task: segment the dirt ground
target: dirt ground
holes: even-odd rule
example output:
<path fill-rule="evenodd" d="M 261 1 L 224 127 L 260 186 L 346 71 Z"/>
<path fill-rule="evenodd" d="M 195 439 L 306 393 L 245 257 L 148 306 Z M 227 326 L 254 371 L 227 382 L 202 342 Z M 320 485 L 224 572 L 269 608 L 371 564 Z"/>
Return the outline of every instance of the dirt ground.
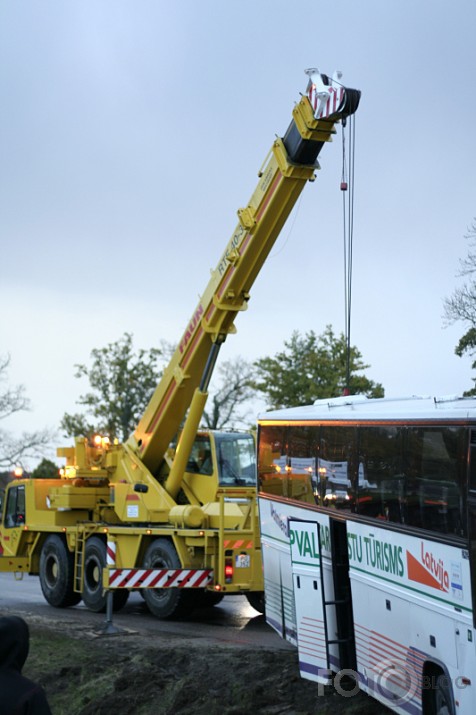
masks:
<path fill-rule="evenodd" d="M 301 679 L 298 671 L 296 650 L 274 651 L 259 648 L 248 650 L 232 645 L 202 648 L 192 643 L 184 646 L 181 638 L 152 638 L 144 643 L 144 637 L 136 634 L 102 635 L 76 629 L 66 632 L 42 623 L 39 617 L 29 621 L 31 636 L 30 654 L 23 673 L 43 685 L 54 715 L 247 715 L 251 713 L 262 713 L 270 715 L 289 714 L 351 715 L 364 712 L 368 715 L 384 715 L 388 710 L 362 693 L 348 697 L 338 694 L 332 686 L 326 686 L 324 694 L 319 695 L 317 684 Z"/>

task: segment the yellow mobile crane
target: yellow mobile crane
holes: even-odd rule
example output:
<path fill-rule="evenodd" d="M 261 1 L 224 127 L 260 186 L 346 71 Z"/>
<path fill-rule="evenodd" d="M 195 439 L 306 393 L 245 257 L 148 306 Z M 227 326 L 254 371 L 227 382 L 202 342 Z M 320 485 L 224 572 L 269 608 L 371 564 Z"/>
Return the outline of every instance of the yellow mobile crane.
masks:
<path fill-rule="evenodd" d="M 74 447 L 58 449 L 58 455 L 67 459 L 60 479 L 22 479 L 13 481 L 7 488 L 0 529 L 0 570 L 38 574 L 45 599 L 55 607 L 68 607 L 82 601 L 93 611 L 105 611 L 107 593 L 112 592 L 115 610 L 123 606 L 131 589 L 140 589 L 151 612 L 161 618 L 177 617 L 200 605 L 215 602 L 226 594 L 245 593 L 252 605 L 261 610 L 263 586 L 254 461 L 254 445 L 252 435 L 199 433 L 208 387 L 219 349 L 229 333 L 235 332 L 234 322 L 237 314 L 247 308 L 252 285 L 306 182 L 314 180 L 319 152 L 335 132 L 335 123 L 356 112 L 361 92 L 342 86 L 339 72 L 331 78 L 311 68 L 306 93 L 295 106 L 291 122 L 283 138 L 276 138 L 259 173 L 259 182 L 247 206 L 238 211 L 238 223 L 147 408 L 133 435 L 124 444 L 112 445 L 100 438 L 93 444 L 78 438 Z"/>

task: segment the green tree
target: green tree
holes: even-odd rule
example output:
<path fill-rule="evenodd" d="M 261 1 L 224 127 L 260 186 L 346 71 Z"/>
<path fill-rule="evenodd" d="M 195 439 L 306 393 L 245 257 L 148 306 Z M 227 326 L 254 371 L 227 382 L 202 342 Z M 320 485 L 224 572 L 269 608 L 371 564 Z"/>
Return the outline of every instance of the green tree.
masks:
<path fill-rule="evenodd" d="M 87 377 L 91 390 L 80 397 L 77 403 L 85 408 L 84 413 L 64 414 L 60 425 L 66 436 L 90 436 L 96 433 L 100 433 L 110 438 L 125 441 L 137 425 L 157 385 L 161 373 L 158 363 L 163 351 L 155 347 L 148 350 L 140 349 L 135 353 L 133 347 L 133 336 L 126 332 L 121 338 L 103 348 L 93 349 L 91 353 L 92 363 L 91 367 L 81 364 L 76 365 L 75 377 L 80 378 Z"/>
<path fill-rule="evenodd" d="M 12 435 L 8 430 L 0 429 L 0 469 L 6 469 L 16 466 L 23 466 L 29 460 L 41 456 L 48 447 L 53 439 L 53 433 L 47 429 L 30 432 L 24 432 L 18 437 Z M 12 387 L 8 384 L 8 370 L 10 362 L 10 355 L 0 357 L 0 420 L 4 420 L 16 413 L 30 410 L 30 401 L 25 395 L 25 389 L 23 385 Z"/>
<path fill-rule="evenodd" d="M 51 459 L 43 458 L 42 460 L 32 472 L 31 474 L 32 478 L 39 478 L 44 479 L 59 478 L 59 467 Z"/>
<path fill-rule="evenodd" d="M 465 279 L 463 285 L 455 289 L 451 296 L 444 300 L 444 319 L 447 325 L 460 321 L 467 326 L 467 330 L 458 342 L 455 348 L 455 353 L 460 357 L 467 355 L 473 358 L 472 369 L 476 371 L 476 220 L 475 218 L 465 237 L 469 243 L 467 258 L 460 260 L 460 269 L 457 276 Z M 476 396 L 476 378 L 472 378 L 475 385 L 463 393 L 467 396 Z"/>
<path fill-rule="evenodd" d="M 290 340 L 284 342 L 285 348 L 274 357 L 265 357 L 256 361 L 257 378 L 254 383 L 255 388 L 265 394 L 269 406 L 273 409 L 311 404 L 317 399 L 342 395 L 346 386 L 347 348 L 344 334 L 336 337 L 330 324 L 319 337 L 312 330 L 303 336 L 297 331 L 293 332 Z M 373 397 L 383 397 L 384 390 L 381 384 L 371 381 L 361 372 L 370 366 L 363 362 L 361 352 L 354 346 L 350 347 L 350 394 L 363 394 Z"/>

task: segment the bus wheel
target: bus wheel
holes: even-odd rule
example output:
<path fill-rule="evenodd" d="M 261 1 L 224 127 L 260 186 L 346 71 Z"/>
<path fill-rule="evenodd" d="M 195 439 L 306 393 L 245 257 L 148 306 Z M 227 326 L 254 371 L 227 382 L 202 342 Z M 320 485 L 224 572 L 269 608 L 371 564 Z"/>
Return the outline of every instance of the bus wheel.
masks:
<path fill-rule="evenodd" d="M 87 608 L 92 611 L 98 613 L 106 612 L 107 594 L 103 589 L 103 570 L 106 564 L 106 545 L 104 541 L 98 537 L 93 536 L 87 539 L 85 549 L 85 557 L 83 575 L 83 589 L 82 593 L 83 601 Z M 127 589 L 115 589 L 113 592 L 113 610 L 117 611 L 124 607 L 128 599 L 129 593 Z"/>
<path fill-rule="evenodd" d="M 68 550 L 65 540 L 57 534 L 51 534 L 46 539 L 41 550 L 39 568 L 39 576 L 41 588 L 46 601 L 51 605 L 58 608 L 65 608 L 79 604 L 82 594 L 74 592 L 73 584 L 74 574 L 74 554 Z"/>
<path fill-rule="evenodd" d="M 164 588 L 143 588 L 142 594 L 147 605 L 152 614 L 161 619 L 179 618 L 190 613 L 193 608 L 193 594 L 189 593 L 194 589 Z M 158 538 L 149 545 L 144 556 L 143 567 L 147 569 L 181 569 L 181 564 L 177 552 L 172 542 L 165 538 Z"/>
<path fill-rule="evenodd" d="M 432 715 L 454 715 L 454 707 L 452 694 L 450 686 L 449 687 L 448 677 L 444 675 L 439 675 L 436 681 L 436 686 L 433 692 L 433 702 Z"/>
<path fill-rule="evenodd" d="M 265 612 L 265 597 L 264 592 L 255 592 L 250 592 L 245 595 L 250 605 L 257 611 L 262 614 L 266 613 Z"/>

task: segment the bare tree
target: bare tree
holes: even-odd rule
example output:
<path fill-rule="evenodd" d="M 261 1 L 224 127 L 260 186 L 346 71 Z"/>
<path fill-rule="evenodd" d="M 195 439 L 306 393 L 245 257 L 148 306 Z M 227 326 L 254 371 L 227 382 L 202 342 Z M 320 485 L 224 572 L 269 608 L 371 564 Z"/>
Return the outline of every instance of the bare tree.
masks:
<path fill-rule="evenodd" d="M 465 279 L 464 284 L 455 290 L 451 296 L 444 300 L 444 320 L 448 326 L 460 320 L 468 327 L 465 333 L 461 338 L 455 348 L 455 353 L 459 356 L 468 355 L 474 358 L 476 354 L 476 235 L 476 218 L 470 227 L 465 237 L 469 242 L 469 250 L 466 258 L 460 260 L 460 269 L 457 276 Z M 476 395 L 476 383 L 472 389 L 464 392 L 467 397 Z M 472 368 L 476 370 L 476 360 L 472 360 Z M 472 378 L 475 384 L 476 378 Z"/>
<path fill-rule="evenodd" d="M 253 365 L 242 358 L 238 357 L 224 362 L 218 366 L 212 386 L 211 393 L 208 399 L 207 408 L 204 412 L 203 419 L 204 424 L 207 428 L 220 430 L 226 427 L 231 428 L 238 426 L 244 427 L 251 410 L 238 411 L 240 407 L 255 397 L 255 391 L 252 385 L 254 376 L 254 370 Z"/>
<path fill-rule="evenodd" d="M 53 434 L 47 429 L 30 433 L 24 432 L 18 437 L 13 436 L 10 432 L 4 429 L 0 429 L 0 469 L 8 469 L 14 466 L 23 466 L 27 460 L 43 456 L 45 450 L 53 439 Z M 25 395 L 25 390 L 23 384 L 12 387 L 8 386 L 7 377 L 8 370 L 10 363 L 10 355 L 0 357 L 0 420 L 4 420 L 16 413 L 30 410 L 30 402 Z"/>
<path fill-rule="evenodd" d="M 468 232 L 465 236 L 469 243 L 469 248 L 467 257 L 460 260 L 460 269 L 457 274 L 458 277 L 466 279 L 465 283 L 460 287 L 456 289 L 450 297 L 444 300 L 444 317 L 447 324 L 453 324 L 454 322 L 461 321 L 465 323 L 470 327 L 476 327 L 476 281 L 475 277 L 476 271 L 476 218 L 469 228 Z"/>

